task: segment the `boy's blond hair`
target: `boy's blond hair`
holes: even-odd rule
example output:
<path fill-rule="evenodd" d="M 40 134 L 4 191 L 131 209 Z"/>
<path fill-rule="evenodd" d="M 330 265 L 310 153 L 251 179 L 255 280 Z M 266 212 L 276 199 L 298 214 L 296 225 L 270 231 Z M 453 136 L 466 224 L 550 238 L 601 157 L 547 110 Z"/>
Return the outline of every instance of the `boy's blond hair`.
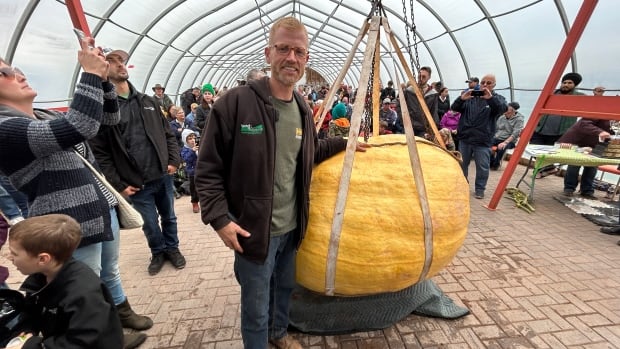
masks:
<path fill-rule="evenodd" d="M 70 259 L 73 253 L 80 243 L 81 237 L 81 232 L 79 223 L 74 219 L 67 215 L 61 214 L 50 214 L 46 215 L 28 218 L 14 225 L 11 229 L 9 235 L 9 241 L 18 242 L 29 255 L 36 256 L 42 253 L 47 253 L 54 257 L 59 263 L 64 263 Z"/>

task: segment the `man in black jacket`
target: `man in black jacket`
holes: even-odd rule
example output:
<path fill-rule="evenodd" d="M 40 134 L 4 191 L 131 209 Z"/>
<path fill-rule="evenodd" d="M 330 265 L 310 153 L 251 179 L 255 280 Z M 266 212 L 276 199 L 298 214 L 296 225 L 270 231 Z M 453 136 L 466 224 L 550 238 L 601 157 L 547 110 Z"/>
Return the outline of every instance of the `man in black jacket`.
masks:
<path fill-rule="evenodd" d="M 428 133 L 430 132 L 431 128 L 414 91 L 413 82 L 409 80 L 407 87 L 404 91 L 405 101 L 409 114 L 415 136 L 422 137 L 427 137 Z M 432 71 L 431 67 L 425 66 L 420 68 L 417 84 L 429 111 L 432 119 L 436 126 L 439 127 L 440 117 L 438 114 L 438 98 L 439 94 L 428 84 Z M 397 106 L 397 112 L 400 120 L 402 120 L 402 112 L 400 109 L 400 103 Z"/>
<path fill-rule="evenodd" d="M 472 95 L 473 89 L 469 89 L 456 98 L 450 109 L 461 113 L 457 130 L 459 137 L 459 150 L 462 155 L 462 170 L 467 179 L 469 163 L 473 157 L 476 166 L 475 189 L 475 198 L 483 199 L 489 174 L 492 141 L 494 136 L 498 117 L 507 111 L 507 104 L 504 97 L 494 92 L 496 81 L 495 75 L 486 74 L 480 83 L 481 96 Z"/>
<path fill-rule="evenodd" d="M 177 220 L 174 209 L 174 189 L 172 177 L 180 163 L 180 155 L 176 139 L 160 109 L 158 102 L 151 97 L 137 91 L 129 81 L 125 64 L 129 56 L 124 50 L 114 50 L 105 57 L 110 64 L 109 79 L 116 87 L 122 120 L 118 125 L 101 127 L 96 137 L 90 141 L 96 158 L 108 181 L 123 195 L 130 198 L 134 206 L 142 215 L 144 222 L 143 230 L 151 250 L 152 256 L 148 271 L 150 275 L 156 275 L 161 269 L 166 259 L 179 269 L 184 268 L 186 262 L 178 247 Z"/>
<path fill-rule="evenodd" d="M 291 16 L 276 21 L 271 28 L 268 47 L 264 49 L 266 60 L 271 66 L 271 77 L 248 81 L 247 85 L 236 87 L 220 98 L 214 105 L 204 132 L 196 168 L 195 181 L 201 204 L 203 222 L 212 226 L 227 247 L 235 250 L 235 275 L 241 287 L 241 332 L 245 349 L 266 349 L 269 341 L 277 348 L 302 349 L 299 342 L 287 335 L 289 303 L 294 283 L 294 263 L 296 251 L 304 236 L 308 221 L 310 183 L 313 165 L 346 148 L 346 141 L 340 137 L 319 140 L 315 131 L 312 114 L 303 97 L 294 91 L 296 83 L 302 78 L 309 55 L 307 31 L 303 24 Z"/>

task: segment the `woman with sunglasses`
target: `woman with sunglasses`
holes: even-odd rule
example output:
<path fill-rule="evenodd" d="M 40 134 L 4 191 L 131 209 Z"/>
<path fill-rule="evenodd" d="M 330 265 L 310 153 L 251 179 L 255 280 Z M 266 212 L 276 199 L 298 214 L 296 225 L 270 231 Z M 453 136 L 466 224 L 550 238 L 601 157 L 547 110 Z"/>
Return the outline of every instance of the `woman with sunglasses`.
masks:
<path fill-rule="evenodd" d="M 0 59 L 0 147 L 0 172 L 7 176 L 16 189 L 28 196 L 29 217 L 57 213 L 68 214 L 80 223 L 82 238 L 78 249 L 74 252 L 73 257 L 85 263 L 102 279 L 115 301 L 123 326 L 143 330 L 152 327 L 152 320 L 147 317 L 137 315 L 131 309 L 122 288 L 118 265 L 119 227 L 115 209 L 118 203 L 112 194 L 97 180 L 80 158 L 79 153 L 96 167 L 94 155 L 86 141 L 96 135 L 101 124 L 117 124 L 120 120 L 119 108 L 114 85 L 107 81 L 109 64 L 105 59 L 100 48 L 94 48 L 94 39 L 86 38 L 81 41 L 81 48 L 78 52 L 78 60 L 83 70 L 70 106 L 66 113 L 38 109 L 34 109 L 33 102 L 37 94 L 22 71 Z M 124 336 L 124 348 L 135 348 L 147 339 L 144 333 L 133 333 Z"/>

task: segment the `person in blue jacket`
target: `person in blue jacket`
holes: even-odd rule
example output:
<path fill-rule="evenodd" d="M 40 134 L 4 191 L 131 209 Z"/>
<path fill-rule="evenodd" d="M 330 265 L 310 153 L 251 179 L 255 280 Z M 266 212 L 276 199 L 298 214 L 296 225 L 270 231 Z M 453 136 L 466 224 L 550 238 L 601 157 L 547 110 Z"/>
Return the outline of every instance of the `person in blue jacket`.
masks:
<path fill-rule="evenodd" d="M 469 89 L 462 93 L 453 103 L 451 109 L 461 113 L 457 130 L 459 137 L 459 149 L 462 155 L 462 170 L 467 179 L 469 165 L 473 157 L 476 166 L 475 187 L 475 198 L 480 199 L 484 198 L 484 194 L 489 175 L 492 140 L 494 136 L 498 117 L 507 111 L 507 104 L 504 97 L 494 92 L 496 84 L 496 77 L 492 74 L 487 74 L 482 79 L 480 83 L 481 96 L 475 96 L 474 89 Z"/>

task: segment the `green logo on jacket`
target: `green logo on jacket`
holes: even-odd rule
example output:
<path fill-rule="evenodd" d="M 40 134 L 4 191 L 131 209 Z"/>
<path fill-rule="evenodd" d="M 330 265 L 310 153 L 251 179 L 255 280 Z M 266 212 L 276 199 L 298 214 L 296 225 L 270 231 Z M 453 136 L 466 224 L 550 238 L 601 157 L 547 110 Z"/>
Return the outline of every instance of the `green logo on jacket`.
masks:
<path fill-rule="evenodd" d="M 250 124 L 242 124 L 240 130 L 241 134 L 252 134 L 256 135 L 257 134 L 261 134 L 264 132 L 264 128 L 262 124 L 253 126 Z"/>

